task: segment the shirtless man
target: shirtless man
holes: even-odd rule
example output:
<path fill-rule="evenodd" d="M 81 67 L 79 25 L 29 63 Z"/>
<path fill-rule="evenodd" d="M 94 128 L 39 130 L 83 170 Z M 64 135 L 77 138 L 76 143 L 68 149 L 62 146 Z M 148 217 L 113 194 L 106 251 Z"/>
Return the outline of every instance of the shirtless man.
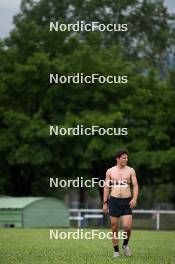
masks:
<path fill-rule="evenodd" d="M 119 220 L 121 216 L 122 222 L 124 230 L 127 234 L 127 239 L 124 239 L 122 248 L 123 248 L 125 256 L 131 256 L 131 252 L 128 243 L 131 234 L 132 218 L 132 209 L 136 206 L 138 194 L 138 185 L 135 170 L 127 165 L 128 159 L 128 152 L 125 150 L 119 150 L 116 155 L 117 164 L 113 167 L 107 170 L 104 190 L 104 194 L 103 213 L 109 213 L 113 235 L 112 241 L 114 248 L 114 257 L 118 257 L 120 255 L 119 250 L 119 241 L 117 237 L 118 236 Z M 131 183 L 133 188 L 133 195 L 131 199 Z M 109 196 L 109 192 L 111 188 L 110 197 Z"/>

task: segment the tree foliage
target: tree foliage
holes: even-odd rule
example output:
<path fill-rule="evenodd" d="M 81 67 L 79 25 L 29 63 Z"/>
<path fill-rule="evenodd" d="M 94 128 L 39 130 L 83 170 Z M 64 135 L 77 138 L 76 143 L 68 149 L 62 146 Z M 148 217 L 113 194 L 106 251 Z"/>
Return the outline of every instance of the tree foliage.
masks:
<path fill-rule="evenodd" d="M 0 116 L 1 128 L 0 137 L 1 141 L 0 152 L 1 160 L 0 187 L 1 192 L 14 195 L 52 195 L 53 193 L 48 187 L 50 177 L 71 178 L 79 176 L 103 178 L 107 168 L 115 162 L 112 158 L 116 150 L 121 147 L 126 147 L 130 152 L 131 165 L 136 167 L 140 185 L 146 185 L 156 187 L 160 185 L 173 182 L 173 173 L 175 165 L 174 114 L 175 93 L 174 88 L 174 71 L 166 72 L 166 58 L 168 50 L 174 45 L 173 40 L 174 33 L 172 25 L 174 18 L 168 12 L 161 1 L 149 1 L 125 0 L 117 1 L 105 0 L 101 1 L 69 0 L 59 1 L 53 0 L 36 2 L 32 0 L 23 0 L 21 6 L 21 11 L 14 19 L 15 27 L 8 38 L 0 42 L 0 74 L 1 78 L 0 89 Z M 72 23 L 78 20 L 97 21 L 104 23 L 128 23 L 128 33 L 117 33 L 97 32 L 72 34 L 72 32 L 49 32 L 49 21 L 60 21 L 66 23 Z M 49 136 L 49 124 L 70 127 L 80 124 L 85 126 L 98 125 L 104 127 L 128 127 L 128 136 L 53 136 Z M 81 72 L 85 74 L 98 73 L 106 75 L 128 75 L 128 84 L 101 84 L 95 83 L 91 85 L 83 84 L 49 84 L 49 73 L 56 73 L 69 75 Z M 53 195 L 57 196 L 63 194 L 60 189 Z M 172 195 L 169 200 L 173 201 Z"/>

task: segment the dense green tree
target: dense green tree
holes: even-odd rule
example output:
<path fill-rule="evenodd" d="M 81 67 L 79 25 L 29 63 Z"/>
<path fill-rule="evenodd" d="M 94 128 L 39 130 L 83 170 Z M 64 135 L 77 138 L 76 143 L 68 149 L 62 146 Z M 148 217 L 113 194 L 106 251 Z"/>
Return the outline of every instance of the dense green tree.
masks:
<path fill-rule="evenodd" d="M 8 38 L 0 43 L 1 58 L 0 73 L 1 80 L 0 87 L 0 118 L 1 126 L 0 137 L 1 141 L 0 152 L 1 161 L 0 184 L 1 192 L 12 195 L 63 195 L 63 190 L 54 191 L 49 189 L 49 177 L 72 178 L 79 176 L 103 178 L 107 168 L 115 162 L 112 158 L 117 148 L 122 147 L 128 148 L 131 153 L 131 165 L 136 167 L 140 184 L 150 186 L 155 190 L 159 185 L 172 183 L 175 160 L 174 133 L 174 106 L 175 96 L 173 71 L 166 76 L 159 75 L 165 72 L 165 57 L 168 50 L 173 44 L 173 29 L 170 23 L 174 19 L 168 13 L 161 1 L 138 1 L 134 0 L 120 1 L 112 1 L 108 0 L 100 1 L 70 1 L 42 0 L 38 2 L 30 0 L 23 0 L 21 7 L 21 13 L 15 17 L 15 27 Z M 67 23 L 72 23 L 78 20 L 93 21 L 99 21 L 103 23 L 128 23 L 129 29 L 127 33 L 120 33 L 110 34 L 106 32 L 94 32 L 85 34 L 66 32 L 49 32 L 49 20 L 57 20 Z M 49 73 L 56 73 L 69 75 L 81 72 L 85 74 L 98 73 L 105 75 L 128 75 L 128 84 L 101 84 L 95 83 L 91 85 L 83 84 L 49 84 Z M 85 126 L 98 125 L 104 127 L 128 127 L 128 136 L 49 136 L 49 124 L 67 127 L 73 127 L 80 123 Z M 168 200 L 173 201 L 173 196 L 169 196 Z M 158 193 L 158 202 L 160 198 L 162 192 Z"/>

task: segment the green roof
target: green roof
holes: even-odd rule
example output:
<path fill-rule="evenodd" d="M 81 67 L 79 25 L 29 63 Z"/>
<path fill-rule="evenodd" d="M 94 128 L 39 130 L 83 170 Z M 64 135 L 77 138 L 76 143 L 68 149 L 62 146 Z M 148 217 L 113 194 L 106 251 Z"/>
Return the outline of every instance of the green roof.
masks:
<path fill-rule="evenodd" d="M 0 209 L 20 209 L 24 208 L 30 204 L 39 200 L 46 199 L 43 197 L 1 197 L 0 200 Z"/>

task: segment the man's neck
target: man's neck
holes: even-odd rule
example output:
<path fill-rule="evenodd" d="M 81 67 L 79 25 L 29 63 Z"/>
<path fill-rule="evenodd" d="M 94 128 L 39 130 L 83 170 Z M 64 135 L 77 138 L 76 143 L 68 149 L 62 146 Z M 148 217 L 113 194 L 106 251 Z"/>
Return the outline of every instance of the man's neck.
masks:
<path fill-rule="evenodd" d="M 117 163 L 116 165 L 119 169 L 123 169 L 125 166 L 126 165 L 122 165 Z"/>

